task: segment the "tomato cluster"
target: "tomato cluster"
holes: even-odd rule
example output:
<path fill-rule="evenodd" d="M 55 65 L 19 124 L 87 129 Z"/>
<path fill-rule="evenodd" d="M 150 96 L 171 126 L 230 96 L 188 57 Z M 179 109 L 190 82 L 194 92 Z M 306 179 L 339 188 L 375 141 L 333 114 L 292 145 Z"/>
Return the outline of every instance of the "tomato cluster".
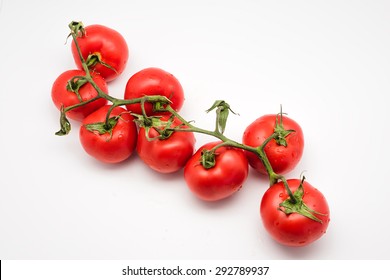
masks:
<path fill-rule="evenodd" d="M 61 130 L 56 134 L 63 135 L 70 132 L 70 123 L 67 118 L 81 122 L 79 134 L 81 144 L 87 154 L 102 162 L 110 164 L 118 163 L 127 159 L 136 151 L 142 161 L 153 170 L 162 173 L 173 173 L 183 169 L 184 179 L 190 191 L 201 200 L 215 201 L 227 198 L 242 188 L 248 177 L 250 167 L 269 178 L 270 186 L 262 197 L 260 205 L 260 214 L 265 228 L 277 242 L 290 246 L 301 246 L 309 244 L 321 237 L 326 231 L 329 221 L 329 210 L 325 197 L 304 179 L 286 179 L 282 176 L 295 168 L 302 157 L 304 146 L 304 139 L 302 130 L 298 123 L 280 113 L 261 116 L 246 128 L 241 143 L 236 142 L 223 135 L 230 108 L 225 101 L 216 101 L 209 111 L 216 109 L 217 118 L 215 131 L 208 131 L 194 126 L 178 114 L 184 103 L 184 90 L 176 77 L 160 68 L 146 68 L 129 77 L 122 100 L 109 95 L 108 84 L 124 72 L 129 56 L 129 51 L 125 39 L 119 32 L 101 25 L 92 25 L 84 27 L 80 22 L 73 22 L 69 25 L 73 39 L 71 47 L 76 69 L 64 71 L 53 83 L 51 94 L 53 102 L 61 112 Z M 214 136 L 220 140 L 204 144 L 195 152 L 195 133 L 202 133 Z"/>

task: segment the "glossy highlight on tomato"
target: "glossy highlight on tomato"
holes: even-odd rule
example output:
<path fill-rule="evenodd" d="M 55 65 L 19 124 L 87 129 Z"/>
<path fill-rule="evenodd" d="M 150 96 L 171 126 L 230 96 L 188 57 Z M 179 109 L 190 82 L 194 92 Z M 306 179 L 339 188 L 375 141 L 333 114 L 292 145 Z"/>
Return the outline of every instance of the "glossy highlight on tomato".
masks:
<path fill-rule="evenodd" d="M 78 76 L 83 77 L 87 74 L 82 70 L 67 70 L 57 77 L 52 86 L 51 94 L 52 100 L 56 107 L 60 110 L 62 106 L 65 108 L 94 98 L 98 96 L 98 93 L 94 87 L 88 82 L 81 86 L 78 91 L 81 98 L 80 101 L 76 93 L 71 91 L 67 89 L 68 82 L 73 78 Z M 99 99 L 80 107 L 74 109 L 67 112 L 66 115 L 69 118 L 77 121 L 81 121 L 87 116 L 98 109 L 107 104 L 107 100 L 103 98 L 99 98 Z M 106 81 L 99 75 L 95 73 L 92 73 L 93 80 L 97 85 L 104 93 L 108 93 L 108 89 Z"/>
<path fill-rule="evenodd" d="M 222 142 L 218 141 L 206 144 L 199 148 L 187 163 L 184 169 L 184 175 L 187 185 L 193 194 L 202 200 L 209 201 L 217 201 L 228 197 L 240 190 L 247 178 L 248 174 L 248 162 L 243 151 L 239 149 L 227 146 L 219 147 L 215 152 L 215 166 L 207 169 L 201 164 L 201 157 L 204 150 L 210 150 Z"/>
<path fill-rule="evenodd" d="M 280 203 L 290 198 L 282 181 L 271 186 L 265 193 L 262 198 L 260 208 L 260 214 L 265 228 L 274 240 L 283 245 L 297 247 L 309 245 L 325 234 L 329 224 L 330 218 L 329 206 L 323 194 L 309 183 L 305 181 L 303 185 L 304 192 L 303 197 L 303 202 L 311 209 L 319 213 L 313 215 L 322 222 L 319 222 L 297 213 L 285 214 L 281 209 Z M 301 183 L 300 179 L 290 179 L 286 181 L 292 192 L 296 191 Z"/>
<path fill-rule="evenodd" d="M 283 115 L 282 120 L 283 126 L 285 130 L 295 130 L 285 137 L 287 146 L 279 145 L 274 138 L 266 145 L 264 150 L 271 165 L 275 173 L 280 174 L 286 174 L 294 169 L 302 158 L 304 147 L 304 137 L 303 132 L 299 124 L 289 117 Z M 280 122 L 280 115 L 271 114 L 265 115 L 257 119 L 248 126 L 244 132 L 242 140 L 243 144 L 253 147 L 258 147 L 263 144 L 264 141 L 274 133 L 275 126 L 277 122 Z M 248 151 L 244 151 L 248 159 L 250 166 L 260 173 L 266 175 L 268 174 L 263 164 L 256 154 Z"/>

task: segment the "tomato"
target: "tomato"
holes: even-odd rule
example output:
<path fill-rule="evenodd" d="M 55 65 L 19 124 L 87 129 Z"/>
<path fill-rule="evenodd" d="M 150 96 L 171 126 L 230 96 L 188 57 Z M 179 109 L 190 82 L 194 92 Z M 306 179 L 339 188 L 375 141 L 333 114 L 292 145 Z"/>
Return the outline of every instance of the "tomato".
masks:
<path fill-rule="evenodd" d="M 132 117 L 123 107 L 115 107 L 110 115 L 110 122 L 111 126 L 108 130 L 104 124 L 110 105 L 106 105 L 85 118 L 81 126 L 79 135 L 82 146 L 89 155 L 102 162 L 107 163 L 116 163 L 124 161 L 131 156 L 136 147 L 137 135 L 137 129 Z"/>
<path fill-rule="evenodd" d="M 161 173 L 172 173 L 182 169 L 193 154 L 194 151 L 195 139 L 193 132 L 173 132 L 167 139 L 160 139 L 156 138 L 160 135 L 154 128 L 150 129 L 148 133 L 150 140 L 146 137 L 146 132 L 144 127 L 141 127 L 139 131 L 137 145 L 137 152 L 140 158 L 152 169 Z M 181 125 L 181 122 L 177 119 L 174 120 L 170 127 L 175 127 Z M 170 118 L 167 116 L 163 116 L 160 121 L 166 121 Z M 185 128 L 182 125 L 181 128 Z"/>
<path fill-rule="evenodd" d="M 61 74 L 54 82 L 52 86 L 51 94 L 52 100 L 56 107 L 60 110 L 62 106 L 66 107 L 80 103 L 80 102 L 92 99 L 98 96 L 97 92 L 92 85 L 87 82 L 79 88 L 78 92 L 81 98 L 81 101 L 75 92 L 73 92 L 67 88 L 68 83 L 73 77 L 77 76 L 84 77 L 86 73 L 81 70 L 68 70 Z M 87 116 L 101 107 L 107 104 L 107 100 L 103 98 L 100 98 L 92 102 L 69 111 L 66 113 L 67 117 L 74 120 L 81 121 Z M 92 73 L 92 77 L 94 81 L 104 93 L 108 93 L 108 88 L 106 82 L 100 75 Z"/>
<path fill-rule="evenodd" d="M 292 246 L 302 246 L 310 244 L 321 237 L 326 231 L 330 220 L 329 209 L 326 199 L 320 191 L 304 180 L 302 185 L 303 189 L 303 193 L 302 202 L 308 207 L 316 212 L 311 213 L 320 221 L 316 221 L 299 213 L 293 213 L 287 214 L 282 211 L 286 209 L 279 205 L 289 197 L 286 190 L 284 184 L 280 182 L 273 185 L 266 191 L 262 198 L 260 208 L 260 214 L 265 228 L 272 238 L 283 245 Z M 289 179 L 287 182 L 292 192 L 297 196 L 297 190 L 301 183 L 300 179 Z"/>
<path fill-rule="evenodd" d="M 123 36 L 115 30 L 102 25 L 90 25 L 85 27 L 85 35 L 77 38 L 77 41 L 84 59 L 87 60 L 90 55 L 92 55 L 93 59 L 89 68 L 95 72 L 99 73 L 108 82 L 117 78 L 125 69 L 129 56 L 128 46 Z M 74 41 L 72 41 L 71 48 L 74 59 L 76 64 L 79 69 L 83 69 L 79 55 Z"/>
<path fill-rule="evenodd" d="M 182 86 L 176 78 L 171 74 L 161 69 L 152 67 L 141 70 L 130 77 L 126 85 L 124 97 L 126 99 L 141 98 L 139 97 L 148 96 L 159 95 L 167 97 L 172 102 L 170 105 L 174 110 L 179 111 L 184 103 L 184 94 Z M 138 114 L 142 114 L 141 105 L 139 104 L 131 104 L 126 106 L 129 111 Z M 155 115 L 157 112 L 153 112 L 153 106 L 149 103 L 145 103 L 145 111 L 148 116 Z M 161 115 L 161 111 L 157 113 Z"/>
<path fill-rule="evenodd" d="M 302 156 L 304 147 L 304 138 L 302 130 L 299 124 L 292 119 L 285 116 L 282 117 L 282 123 L 285 130 L 295 130 L 285 137 L 286 146 L 278 144 L 274 138 L 266 145 L 264 150 L 274 171 L 278 174 L 284 174 L 294 169 L 299 162 Z M 257 119 L 248 126 L 244 132 L 242 142 L 246 145 L 254 147 L 257 147 L 263 144 L 264 140 L 273 134 L 275 129 L 276 124 L 280 124 L 280 114 L 276 115 L 270 115 L 265 115 Z M 263 164 L 256 154 L 248 151 L 245 152 L 251 167 L 252 167 L 257 171 L 263 174 L 268 174 Z"/>
<path fill-rule="evenodd" d="M 201 157 L 205 150 L 209 150 L 222 142 L 213 142 L 204 145 L 193 155 L 187 163 L 184 169 L 184 175 L 187 185 L 194 195 L 203 200 L 208 201 L 217 201 L 229 197 L 240 189 L 247 178 L 248 174 L 248 162 L 243 151 L 239 149 L 227 146 L 223 146 L 216 149 L 215 154 L 215 165 L 207 170 L 201 163 Z"/>

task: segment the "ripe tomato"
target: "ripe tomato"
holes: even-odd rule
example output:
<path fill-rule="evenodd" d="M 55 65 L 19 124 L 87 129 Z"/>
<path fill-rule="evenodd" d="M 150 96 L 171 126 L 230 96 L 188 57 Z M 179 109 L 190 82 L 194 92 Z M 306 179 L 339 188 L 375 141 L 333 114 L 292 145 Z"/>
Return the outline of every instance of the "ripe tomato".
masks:
<path fill-rule="evenodd" d="M 77 40 L 83 57 L 86 61 L 90 55 L 93 55 L 95 63 L 89 66 L 90 69 L 98 73 L 105 78 L 107 82 L 111 81 L 118 77 L 125 69 L 129 56 L 129 52 L 127 44 L 123 36 L 117 31 L 102 25 L 91 25 L 85 27 L 85 36 L 78 37 Z M 79 69 L 83 69 L 79 55 L 74 41 L 72 41 L 71 48 L 74 59 L 76 64 Z M 101 62 L 96 62 L 98 59 Z"/>
<path fill-rule="evenodd" d="M 167 97 L 172 102 L 170 105 L 174 110 L 179 111 L 184 103 L 184 94 L 182 86 L 176 78 L 171 74 L 161 69 L 152 67 L 144 69 L 131 76 L 127 83 L 125 90 L 124 99 L 131 99 L 146 96 L 159 95 Z M 138 114 L 142 114 L 141 105 L 139 104 L 132 104 L 126 106 L 129 111 Z M 145 111 L 148 116 L 155 115 L 152 104 L 148 103 L 145 103 Z M 161 111 L 157 113 L 161 116 Z"/>
<path fill-rule="evenodd" d="M 131 156 L 136 147 L 137 133 L 137 129 L 132 117 L 123 107 L 115 107 L 110 115 L 110 119 L 111 129 L 107 129 L 104 124 L 110 105 L 106 105 L 85 118 L 81 126 L 79 135 L 81 144 L 86 152 L 93 157 L 102 162 L 109 163 L 117 163 L 125 160 Z"/>
<path fill-rule="evenodd" d="M 67 88 L 68 83 L 73 77 L 78 76 L 85 76 L 85 72 L 81 70 L 68 70 L 63 73 L 57 78 L 53 84 L 51 92 L 51 96 L 54 104 L 60 110 L 62 106 L 66 107 L 77 104 L 83 101 L 89 100 L 98 96 L 97 91 L 93 88 L 91 84 L 87 83 L 83 85 L 79 88 L 78 92 L 80 96 L 81 101 L 75 92 L 73 92 Z M 99 98 L 99 99 L 80 107 L 71 110 L 66 113 L 67 117 L 74 120 L 81 121 L 87 116 L 101 107 L 107 104 L 107 100 L 103 98 Z M 108 88 L 106 82 L 100 75 L 92 73 L 92 77 L 94 81 L 99 87 L 103 92 L 108 93 Z"/>
<path fill-rule="evenodd" d="M 230 196 L 239 190 L 247 179 L 248 173 L 248 162 L 243 151 L 232 147 L 226 146 L 219 147 L 215 152 L 215 166 L 207 169 L 201 164 L 201 158 L 204 150 L 209 150 L 222 142 L 213 142 L 204 145 L 193 155 L 187 163 L 184 169 L 184 174 L 185 180 L 190 190 L 199 198 L 206 201 L 216 201 Z"/>
<path fill-rule="evenodd" d="M 282 181 L 273 185 L 267 190 L 262 198 L 260 208 L 260 214 L 265 228 L 274 240 L 284 245 L 291 246 L 304 246 L 309 244 L 320 238 L 326 231 L 330 220 L 329 209 L 326 199 L 320 191 L 304 180 L 302 185 L 303 189 L 303 195 L 302 200 L 305 205 L 318 213 L 311 213 L 320 221 L 316 221 L 299 213 L 293 213 L 287 214 L 282 211 L 286 209 L 279 205 L 289 197 Z M 301 183 L 300 179 L 291 179 L 286 181 L 295 197 L 296 193 Z"/>
<path fill-rule="evenodd" d="M 139 131 L 137 145 L 137 152 L 140 158 L 151 168 L 161 173 L 173 173 L 183 168 L 189 159 L 193 155 L 195 142 L 195 138 L 193 132 L 173 132 L 167 139 L 160 139 L 156 138 L 160 135 L 154 128 L 150 129 L 148 133 L 150 140 L 146 137 L 146 132 L 144 127 L 141 127 Z M 181 125 L 181 122 L 177 119 L 174 120 L 170 127 L 175 127 Z M 167 116 L 163 116 L 160 121 L 166 121 L 170 118 Z"/>
<path fill-rule="evenodd" d="M 299 162 L 302 156 L 304 147 L 304 138 L 302 130 L 299 124 L 292 119 L 285 116 L 282 117 L 282 123 L 285 130 L 295 130 L 285 137 L 286 146 L 278 144 L 274 138 L 266 145 L 264 150 L 274 171 L 278 174 L 284 174 L 292 170 Z M 246 128 L 243 135 L 243 144 L 254 147 L 257 147 L 263 144 L 264 140 L 273 134 L 275 129 L 275 125 L 280 122 L 280 114 L 276 115 L 265 115 L 257 119 Z M 245 153 L 248 159 L 250 166 L 254 168 L 257 171 L 263 174 L 268 174 L 262 162 L 254 153 L 247 151 Z"/>

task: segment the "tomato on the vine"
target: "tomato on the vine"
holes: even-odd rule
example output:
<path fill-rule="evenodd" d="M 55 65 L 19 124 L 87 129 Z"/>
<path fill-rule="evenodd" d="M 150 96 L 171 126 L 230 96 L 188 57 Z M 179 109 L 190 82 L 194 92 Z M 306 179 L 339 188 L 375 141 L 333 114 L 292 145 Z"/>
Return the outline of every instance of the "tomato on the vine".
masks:
<path fill-rule="evenodd" d="M 159 95 L 167 97 L 171 102 L 170 106 L 176 111 L 180 110 L 184 102 L 184 94 L 182 86 L 176 77 L 162 69 L 152 67 L 141 70 L 130 77 L 126 85 L 124 97 L 126 99 L 140 98 L 144 96 L 148 96 Z M 141 104 L 137 103 L 138 104 L 132 104 L 126 105 L 127 109 L 133 113 L 142 114 Z M 145 102 L 144 107 L 147 116 L 156 115 L 156 114 L 153 110 L 153 105 Z M 157 113 L 159 115 L 164 114 L 161 112 Z"/>
<path fill-rule="evenodd" d="M 257 119 L 248 126 L 244 132 L 242 142 L 246 145 L 254 147 L 258 147 L 263 144 L 263 142 L 275 132 L 278 131 L 280 134 L 278 139 L 272 139 L 264 148 L 265 153 L 275 173 L 280 174 L 284 174 L 294 169 L 299 162 L 302 156 L 304 147 L 304 138 L 302 130 L 299 124 L 289 117 L 279 114 L 275 115 L 271 114 L 269 115 L 265 115 Z M 245 152 L 251 167 L 263 174 L 268 174 L 263 164 L 256 154 L 245 150 Z"/>
<path fill-rule="evenodd" d="M 79 135 L 81 143 L 84 149 L 89 155 L 102 162 L 109 163 L 116 163 L 124 161 L 131 156 L 136 147 L 137 135 L 137 129 L 132 116 L 123 107 L 115 107 L 110 114 L 108 126 L 106 124 L 106 117 L 111 105 L 106 105 L 85 118 L 81 125 Z"/>
<path fill-rule="evenodd" d="M 182 169 L 194 153 L 195 137 L 193 132 L 184 132 L 180 131 L 174 132 L 168 132 L 168 135 L 164 135 L 160 136 L 160 133 L 153 127 L 147 132 L 144 127 L 140 127 L 137 144 L 137 152 L 142 161 L 154 170 L 163 173 L 172 173 Z M 175 117 L 168 127 L 176 127 L 185 128 L 177 118 Z M 164 122 L 166 126 L 168 121 L 170 121 L 170 117 L 166 115 L 159 119 Z M 164 127 L 156 127 L 160 130 L 164 130 Z"/>
<path fill-rule="evenodd" d="M 52 85 L 51 95 L 54 105 L 60 110 L 62 106 L 65 108 L 69 106 L 77 104 L 84 101 L 90 100 L 98 96 L 98 93 L 91 84 L 82 78 L 87 74 L 82 70 L 68 70 L 59 75 Z M 98 109 L 107 104 L 107 100 L 103 98 L 98 98 L 98 99 L 87 104 L 71 110 L 66 113 L 66 116 L 73 120 L 82 121 L 87 116 Z M 108 92 L 107 82 L 99 75 L 95 73 L 91 73 L 92 77 L 94 81 L 103 92 L 107 94 Z"/>
<path fill-rule="evenodd" d="M 283 245 L 292 246 L 305 246 L 319 239 L 326 231 L 330 220 L 328 204 L 323 194 L 317 189 L 307 182 L 297 179 L 288 179 L 287 183 L 291 191 L 297 199 L 296 204 L 292 203 L 289 195 L 282 181 L 271 186 L 265 193 L 262 198 L 260 208 L 260 214 L 265 228 L 272 238 Z M 295 212 L 301 208 L 302 213 Z"/>
<path fill-rule="evenodd" d="M 102 25 L 89 25 L 84 28 L 85 33 L 77 37 L 77 40 L 82 56 L 91 70 L 98 73 L 108 82 L 117 78 L 125 69 L 129 56 L 128 46 L 123 36 L 115 30 Z M 72 41 L 71 49 L 76 64 L 79 69 L 83 69 L 79 55 L 74 41 Z"/>
<path fill-rule="evenodd" d="M 208 201 L 214 201 L 226 198 L 238 191 L 243 185 L 247 178 L 248 174 L 248 162 L 243 151 L 239 149 L 227 146 L 218 147 L 214 152 L 209 153 L 209 151 L 223 142 L 218 141 L 202 145 L 187 163 L 184 169 L 184 175 L 187 185 L 194 195 L 203 200 Z M 203 165 L 209 165 L 213 166 L 208 168 Z"/>

